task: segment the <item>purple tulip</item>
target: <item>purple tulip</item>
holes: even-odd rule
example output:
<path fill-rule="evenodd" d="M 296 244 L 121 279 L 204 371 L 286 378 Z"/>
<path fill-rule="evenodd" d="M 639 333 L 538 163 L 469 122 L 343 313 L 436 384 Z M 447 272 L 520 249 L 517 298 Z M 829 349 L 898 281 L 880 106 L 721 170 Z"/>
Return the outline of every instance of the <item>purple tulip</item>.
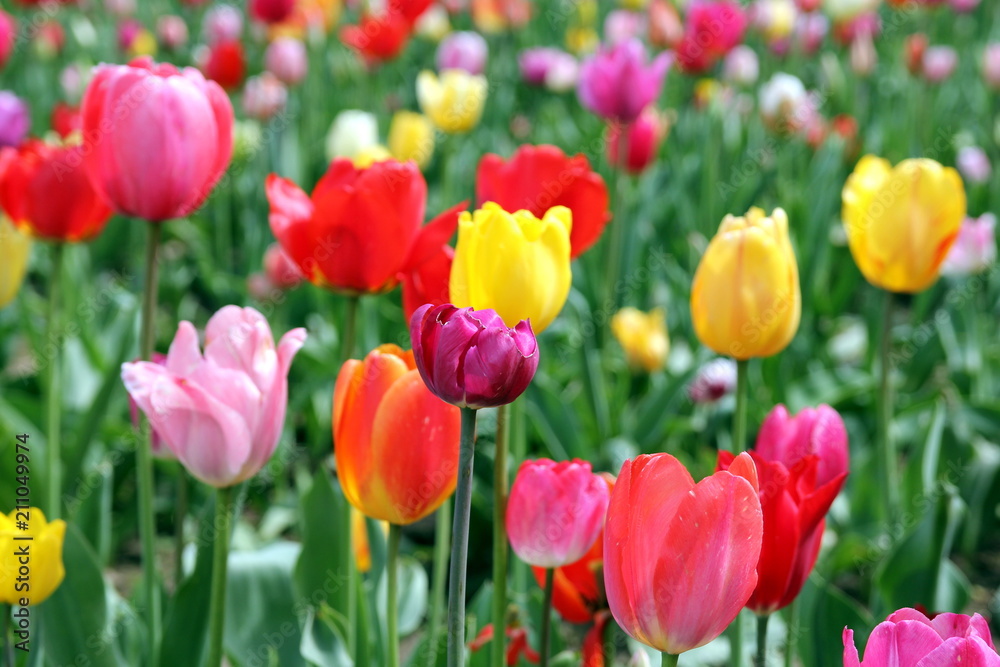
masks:
<path fill-rule="evenodd" d="M 767 460 L 783 463 L 790 470 L 807 455 L 817 455 L 819 459 L 816 476 L 816 487 L 822 486 L 849 470 L 849 452 L 846 428 L 838 412 L 826 404 L 814 408 L 806 408 L 793 417 L 784 405 L 777 405 L 767 416 L 761 426 L 754 450 Z"/>
<path fill-rule="evenodd" d="M 436 59 L 438 70 L 453 69 L 463 70 L 474 75 L 481 74 L 485 69 L 488 56 L 488 46 L 486 41 L 479 33 L 468 31 L 460 31 L 449 34 L 442 40 L 437 50 Z"/>
<path fill-rule="evenodd" d="M 21 143 L 29 131 L 31 122 L 28 104 L 13 93 L 8 91 L 0 91 L 0 148 L 8 146 L 15 147 Z"/>
<path fill-rule="evenodd" d="M 972 616 L 952 613 L 937 614 L 932 620 L 917 610 L 904 608 L 892 613 L 887 620 L 876 627 L 870 636 L 861 662 L 854 640 L 853 631 L 845 628 L 843 632 L 844 653 L 843 660 L 844 667 L 893 667 L 897 665 L 914 665 L 918 667 L 941 667 L 961 664 L 970 667 L 1000 667 L 1000 660 L 992 641 L 988 623 L 979 613 Z"/>
<path fill-rule="evenodd" d="M 665 52 L 660 54 L 647 65 L 646 49 L 638 39 L 632 39 L 609 48 L 602 48 L 582 64 L 578 89 L 578 96 L 584 107 L 605 119 L 628 123 L 633 122 L 645 108 L 659 96 L 665 76 L 672 62 L 672 56 Z"/>
<path fill-rule="evenodd" d="M 495 407 L 512 402 L 528 387 L 538 366 L 538 346 L 529 322 L 525 319 L 512 328 L 507 327 L 499 315 L 491 309 L 458 308 L 450 304 L 437 306 L 426 304 L 415 311 L 410 321 L 410 331 L 416 366 L 429 389 L 441 399 L 459 407 L 480 408 Z"/>

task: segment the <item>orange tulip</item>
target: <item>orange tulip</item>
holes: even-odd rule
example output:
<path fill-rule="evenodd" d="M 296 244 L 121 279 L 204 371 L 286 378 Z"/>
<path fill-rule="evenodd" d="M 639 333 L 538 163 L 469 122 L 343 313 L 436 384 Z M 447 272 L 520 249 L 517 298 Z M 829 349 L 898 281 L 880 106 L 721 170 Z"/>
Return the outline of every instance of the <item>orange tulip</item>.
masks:
<path fill-rule="evenodd" d="M 460 431 L 460 410 L 440 400 L 428 390 L 415 367 L 413 354 L 394 345 L 383 345 L 370 352 L 363 361 L 349 360 L 342 367 L 336 383 L 333 401 L 333 437 L 338 476 L 348 501 L 365 515 L 399 525 L 410 524 L 434 512 L 454 491 L 457 480 Z"/>

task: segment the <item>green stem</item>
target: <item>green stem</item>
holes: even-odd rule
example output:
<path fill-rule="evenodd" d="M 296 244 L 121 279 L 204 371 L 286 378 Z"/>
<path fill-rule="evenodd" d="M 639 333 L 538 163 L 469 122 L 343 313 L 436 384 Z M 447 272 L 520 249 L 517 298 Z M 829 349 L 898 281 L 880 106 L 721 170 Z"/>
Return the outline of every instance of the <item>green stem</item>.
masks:
<path fill-rule="evenodd" d="M 449 582 L 448 642 L 447 667 L 461 667 L 464 663 L 463 659 L 465 644 L 465 605 L 467 558 L 471 508 L 476 419 L 476 409 L 462 408 L 460 454 L 457 486 L 456 491 Z M 502 635 L 504 629 L 494 630 L 498 635 Z"/>
<path fill-rule="evenodd" d="M 223 658 L 223 648 L 228 548 L 230 534 L 233 487 L 226 487 L 217 489 L 214 527 L 215 535 L 209 614 L 209 643 L 208 667 L 221 667 Z"/>
<path fill-rule="evenodd" d="M 357 317 L 360 297 L 356 296 L 348 297 L 345 309 L 345 318 L 341 341 L 341 362 L 343 363 L 352 358 L 356 344 L 357 326 Z"/>
<path fill-rule="evenodd" d="M 890 380 L 891 370 L 892 317 L 894 294 L 886 291 L 884 302 L 880 349 L 880 386 L 878 416 L 878 441 L 882 451 L 883 497 L 886 521 L 891 521 L 897 510 L 899 501 L 898 488 L 898 457 L 894 442 L 891 437 L 890 427 L 893 414 L 893 394 Z"/>
<path fill-rule="evenodd" d="M 551 617 L 555 568 L 547 568 L 546 573 L 542 613 L 542 620 L 540 638 L 540 647 L 539 651 L 541 656 L 540 667 L 547 667 L 549 658 L 549 641 L 551 626 Z"/>
<path fill-rule="evenodd" d="M 438 636 L 440 631 L 445 598 L 445 585 L 447 578 L 449 544 L 451 539 L 452 501 L 450 497 L 437 509 L 433 563 L 433 571 L 432 592 L 429 627 L 430 647 L 427 656 L 427 667 L 434 667 L 437 663 Z"/>
<path fill-rule="evenodd" d="M 757 651 L 755 667 L 766 667 L 767 643 L 767 630 L 768 622 L 770 618 L 770 614 L 757 616 Z"/>
<path fill-rule="evenodd" d="M 347 584 L 343 590 L 343 606 L 340 610 L 344 615 L 346 622 L 346 634 L 348 653 L 352 658 L 357 659 L 357 619 L 358 595 L 357 588 L 353 583 L 358 576 L 354 555 L 351 530 L 347 530 L 344 539 L 339 541 L 340 550 L 339 561 L 343 564 Z M 346 302 L 340 349 L 342 363 L 352 358 L 356 346 L 357 328 L 357 319 L 360 297 L 351 295 Z M 345 494 L 341 508 L 341 525 L 350 527 L 352 523 L 352 507 Z"/>
<path fill-rule="evenodd" d="M 47 309 L 47 332 L 45 340 L 46 346 L 52 345 L 51 357 L 48 362 L 47 387 L 47 432 L 48 438 L 47 457 L 49 480 L 49 497 L 46 509 L 49 520 L 58 519 L 61 513 L 61 462 L 60 441 L 61 437 L 60 416 L 61 381 L 60 374 L 60 355 L 62 347 L 59 330 L 59 296 L 61 284 L 64 244 L 58 241 L 52 248 L 52 262 Z"/>
<path fill-rule="evenodd" d="M 748 384 L 747 372 L 748 366 L 748 360 L 737 360 L 737 384 L 735 397 L 736 403 L 734 413 L 732 451 L 737 454 L 743 452 L 746 444 L 747 428 Z"/>
<path fill-rule="evenodd" d="M 785 667 L 792 667 L 795 656 L 797 652 L 798 628 L 798 600 L 797 598 L 786 608 L 787 626 L 787 636 L 784 663 Z"/>
<path fill-rule="evenodd" d="M 184 521 L 187 513 L 188 499 L 188 483 L 185 469 L 181 466 L 178 471 L 176 481 L 177 497 L 175 509 L 174 559 L 174 591 L 179 587 L 183 577 L 183 552 L 185 544 L 184 535 Z"/>
<path fill-rule="evenodd" d="M 525 428 L 525 417 L 524 402 L 516 400 L 510 406 L 511 444 L 509 451 L 510 456 L 517 465 L 527 458 L 527 448 Z M 525 594 L 528 590 L 531 577 L 529 566 L 519 559 L 513 559 L 512 567 L 513 573 L 513 589 L 517 595 Z"/>
<path fill-rule="evenodd" d="M 731 648 L 731 663 L 732 667 L 743 667 L 744 663 L 743 640 L 743 619 L 741 611 L 732 622 L 727 630 L 727 633 Z"/>
<path fill-rule="evenodd" d="M 493 559 L 493 583 L 492 616 L 495 638 L 491 645 L 491 667 L 505 667 L 505 644 L 503 631 L 506 626 L 508 554 L 508 547 L 505 523 L 508 494 L 508 472 L 507 457 L 509 445 L 510 423 L 510 403 L 499 406 L 497 413 L 496 450 L 494 465 Z"/>
<path fill-rule="evenodd" d="M 139 528 L 142 554 L 143 582 L 144 597 L 148 608 L 148 663 L 155 666 L 161 629 L 160 593 L 157 578 L 155 542 L 155 527 L 153 503 L 154 491 L 154 481 L 152 455 L 152 427 L 147 423 L 145 442 L 137 447 L 136 459 L 138 495 Z M 140 341 L 140 357 L 145 360 L 151 359 L 155 341 L 155 320 L 158 286 L 158 266 L 157 253 L 162 234 L 162 223 L 150 222 L 148 226 L 146 253 L 145 279 Z"/>
<path fill-rule="evenodd" d="M 661 667 L 676 667 L 679 659 L 679 655 L 675 655 L 666 653 L 662 653 Z"/>
<path fill-rule="evenodd" d="M 399 667 L 400 662 L 399 653 L 398 622 L 398 559 L 402 529 L 399 525 L 391 524 L 389 529 L 388 542 L 388 549 L 386 565 L 387 569 L 387 598 L 386 613 L 388 653 L 388 667 Z"/>
<path fill-rule="evenodd" d="M 620 272 L 622 248 L 626 231 L 625 217 L 626 207 L 625 185 L 627 180 L 624 167 L 613 166 L 615 200 L 613 204 L 613 214 L 609 232 L 610 236 L 606 266 L 605 289 L 605 302 L 599 305 L 600 309 L 608 309 L 607 318 L 618 309 L 620 295 L 616 288 Z M 628 131 L 628 124 L 623 124 L 620 129 L 623 137 Z"/>

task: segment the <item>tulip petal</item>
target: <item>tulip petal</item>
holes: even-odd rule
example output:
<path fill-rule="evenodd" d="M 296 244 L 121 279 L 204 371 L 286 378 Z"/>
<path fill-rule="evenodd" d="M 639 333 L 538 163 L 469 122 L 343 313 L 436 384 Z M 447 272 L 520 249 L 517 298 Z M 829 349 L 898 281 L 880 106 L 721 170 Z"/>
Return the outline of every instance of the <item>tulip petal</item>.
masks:
<path fill-rule="evenodd" d="M 186 320 L 179 323 L 177 332 L 171 344 L 164 364 L 169 372 L 179 377 L 189 377 L 204 361 L 199 346 L 198 335 L 193 325 Z"/>
<path fill-rule="evenodd" d="M 1000 667 L 1000 655 L 981 639 L 977 637 L 969 638 L 960 638 L 956 637 L 947 640 L 940 646 L 929 653 L 918 662 L 915 667 Z"/>
<path fill-rule="evenodd" d="M 843 667 L 861 667 L 858 651 L 854 641 L 854 631 L 845 627 L 842 634 L 842 638 L 844 647 L 843 658 Z"/>
<path fill-rule="evenodd" d="M 917 621 L 903 621 L 898 623 L 884 622 L 876 627 L 869 638 L 864 654 L 863 665 L 875 667 L 909 667 L 917 665 L 920 660 L 934 649 L 945 642 L 932 627 Z"/>

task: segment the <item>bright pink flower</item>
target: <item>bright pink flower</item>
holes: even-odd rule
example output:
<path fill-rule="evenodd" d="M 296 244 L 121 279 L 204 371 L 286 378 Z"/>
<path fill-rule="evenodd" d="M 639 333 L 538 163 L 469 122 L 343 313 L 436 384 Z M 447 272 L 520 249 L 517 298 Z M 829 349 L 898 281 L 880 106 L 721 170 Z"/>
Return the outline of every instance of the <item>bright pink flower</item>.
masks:
<path fill-rule="evenodd" d="M 236 484 L 255 475 L 273 454 L 281 434 L 287 406 L 287 375 L 292 359 L 305 342 L 306 332 L 301 328 L 285 333 L 276 349 L 267 320 L 255 309 L 225 306 L 210 319 L 206 328 L 204 357 L 199 349 L 197 332 L 190 322 L 181 322 L 164 365 L 151 362 L 125 363 L 122 367 L 122 377 L 127 390 L 165 443 L 192 475 L 207 484 L 221 488 Z"/>
<path fill-rule="evenodd" d="M 605 119 L 628 123 L 634 121 L 645 107 L 658 98 L 662 87 L 664 78 L 671 64 L 671 56 L 667 53 L 661 53 L 647 64 L 646 49 L 638 39 L 632 39 L 608 48 L 602 48 L 582 64 L 578 86 L 578 96 L 584 107 Z"/>
<path fill-rule="evenodd" d="M 290 85 L 296 85 L 304 79 L 308 71 L 308 55 L 304 43 L 300 40 L 290 37 L 282 37 L 273 41 L 267 48 L 265 54 L 265 68 L 285 84 Z"/>
<path fill-rule="evenodd" d="M 686 14 L 684 35 L 677 47 L 677 58 L 679 66 L 686 72 L 695 74 L 705 72 L 737 45 L 741 43 L 748 23 L 748 18 L 739 4 L 730 0 L 692 0 Z"/>
<path fill-rule="evenodd" d="M 651 105 L 634 122 L 625 127 L 618 125 L 609 126 L 607 137 L 607 156 L 610 163 L 633 174 L 640 173 L 655 161 L 659 149 L 669 130 L 669 120 Z"/>
<path fill-rule="evenodd" d="M 24 140 L 30 128 L 31 122 L 31 116 L 28 104 L 12 92 L 0 89 L 0 147 L 16 147 Z"/>
<path fill-rule="evenodd" d="M 630 636 L 660 651 L 678 654 L 706 644 L 721 634 L 746 603 L 757 584 L 756 566 L 761 552 L 763 524 L 755 466 L 747 453 L 737 456 L 728 471 L 720 471 L 696 484 L 684 466 L 670 454 L 641 455 L 624 463 L 613 491 L 607 514 L 604 541 L 604 576 L 609 606 L 617 622 Z"/>
<path fill-rule="evenodd" d="M 148 58 L 141 58 L 126 66 L 102 65 L 97 67 L 82 104 L 86 165 L 92 182 L 100 194 L 119 212 L 151 221 L 160 221 L 189 215 L 201 205 L 226 170 L 232 154 L 233 108 L 223 90 L 190 67 L 180 71 L 168 64 L 157 64 Z"/>
<path fill-rule="evenodd" d="M 506 527 L 512 549 L 522 561 L 534 566 L 552 568 L 568 565 L 582 558 L 593 545 L 603 528 L 609 497 L 609 488 L 604 479 L 592 472 L 590 463 L 576 459 L 557 463 L 549 459 L 523 461 L 511 488 L 506 515 Z"/>
<path fill-rule="evenodd" d="M 815 454 L 820 458 L 816 479 L 816 486 L 822 486 L 849 471 L 849 452 L 847 432 L 843 420 L 837 411 L 825 404 L 812 408 L 805 408 L 793 417 L 784 405 L 779 404 L 767 415 L 759 431 L 754 450 L 766 460 L 779 462 L 791 470 L 804 457 Z"/>
<path fill-rule="evenodd" d="M 17 24 L 15 19 L 9 14 L 0 9 L 0 69 L 3 69 L 15 45 L 17 36 Z"/>
<path fill-rule="evenodd" d="M 846 627 L 843 632 L 844 652 L 844 667 L 953 667 L 958 664 L 964 667 L 1000 667 L 1000 658 L 993 644 L 987 621 L 978 614 L 971 616 L 950 613 L 940 614 L 931 619 L 915 609 L 903 608 L 893 613 L 871 633 L 864 654 L 864 660 L 860 662 L 852 631 Z"/>

